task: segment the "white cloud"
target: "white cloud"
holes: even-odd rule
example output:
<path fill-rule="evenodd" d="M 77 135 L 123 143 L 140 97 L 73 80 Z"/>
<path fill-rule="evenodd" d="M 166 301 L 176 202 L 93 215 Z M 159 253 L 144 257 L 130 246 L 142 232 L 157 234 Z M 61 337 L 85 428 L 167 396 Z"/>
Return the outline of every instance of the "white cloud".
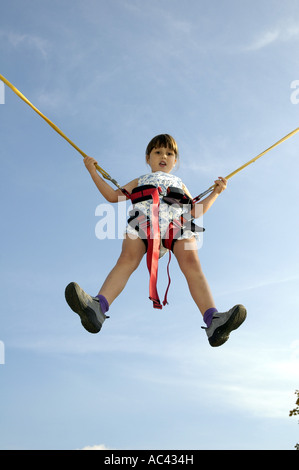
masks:
<path fill-rule="evenodd" d="M 291 25 L 287 27 L 285 25 L 271 30 L 265 31 L 258 35 L 249 45 L 244 47 L 244 51 L 257 51 L 277 42 L 284 42 L 292 40 L 299 36 L 299 28 L 295 25 Z"/>
<path fill-rule="evenodd" d="M 36 50 L 41 53 L 41 55 L 45 58 L 47 57 L 48 41 L 38 36 L 30 34 L 19 34 L 21 33 L 11 31 L 9 32 L 0 31 L 0 37 L 4 38 L 9 44 L 15 48 L 22 46 L 28 47 Z"/>
<path fill-rule="evenodd" d="M 86 446 L 82 449 L 80 450 L 95 451 L 112 450 L 109 448 L 105 446 L 107 445 L 103 444 L 98 444 L 100 445 Z"/>
<path fill-rule="evenodd" d="M 236 286 L 234 289 L 230 290 L 227 288 L 221 292 L 221 291 L 218 292 L 218 296 L 235 294 L 242 293 L 255 290 L 266 287 L 272 287 L 278 286 L 282 284 L 289 284 L 287 283 L 298 281 L 299 279 L 298 275 L 294 274 L 290 274 L 289 276 L 283 277 L 279 277 L 275 272 L 272 276 L 264 279 L 252 279 L 254 278 L 246 279 L 244 278 L 239 286 Z"/>
<path fill-rule="evenodd" d="M 278 30 L 274 31 L 269 31 L 265 32 L 258 37 L 248 46 L 245 48 L 249 51 L 255 51 L 263 48 L 269 45 L 274 42 L 279 38 L 280 34 L 281 33 Z"/>

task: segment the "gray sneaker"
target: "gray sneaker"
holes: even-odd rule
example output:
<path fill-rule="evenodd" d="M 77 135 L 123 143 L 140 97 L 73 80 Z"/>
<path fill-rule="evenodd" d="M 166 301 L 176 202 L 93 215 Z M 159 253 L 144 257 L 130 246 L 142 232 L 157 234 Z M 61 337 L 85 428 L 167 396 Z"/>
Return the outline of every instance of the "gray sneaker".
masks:
<path fill-rule="evenodd" d="M 245 307 L 242 305 L 236 305 L 231 309 L 227 312 L 221 313 L 218 312 L 213 314 L 213 319 L 211 324 L 209 328 L 201 327 L 206 330 L 209 342 L 212 347 L 216 347 L 220 346 L 225 343 L 228 339 L 231 332 L 236 329 L 245 321 L 247 313 Z"/>
<path fill-rule="evenodd" d="M 65 297 L 67 302 L 71 309 L 75 312 L 80 316 L 82 325 L 88 332 L 93 333 L 97 333 L 101 330 L 103 322 L 109 317 L 104 314 L 101 309 L 99 301 L 96 297 L 92 297 L 85 292 L 80 287 L 76 282 L 72 282 L 65 288 Z"/>

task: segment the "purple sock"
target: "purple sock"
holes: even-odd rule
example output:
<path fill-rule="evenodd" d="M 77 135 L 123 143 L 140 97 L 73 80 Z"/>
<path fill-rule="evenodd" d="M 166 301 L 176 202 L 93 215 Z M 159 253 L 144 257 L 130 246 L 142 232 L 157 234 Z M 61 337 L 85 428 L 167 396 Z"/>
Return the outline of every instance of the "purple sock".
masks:
<path fill-rule="evenodd" d="M 215 308 L 211 308 L 207 310 L 206 311 L 204 314 L 203 319 L 207 326 L 209 328 L 212 322 L 213 316 L 213 314 L 218 312 L 219 311 Z"/>
<path fill-rule="evenodd" d="M 99 299 L 99 301 L 101 309 L 104 314 L 109 310 L 109 304 L 106 298 L 102 295 L 98 295 L 95 297 Z"/>

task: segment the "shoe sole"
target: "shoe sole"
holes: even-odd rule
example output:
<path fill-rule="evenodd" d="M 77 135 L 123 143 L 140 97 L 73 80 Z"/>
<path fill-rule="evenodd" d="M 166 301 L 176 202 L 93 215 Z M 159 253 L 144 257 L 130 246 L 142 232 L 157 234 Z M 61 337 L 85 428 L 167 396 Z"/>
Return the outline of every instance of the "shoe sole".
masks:
<path fill-rule="evenodd" d="M 233 308 L 233 312 L 227 322 L 216 329 L 213 334 L 209 340 L 209 342 L 212 347 L 216 347 L 220 346 L 226 342 L 229 338 L 230 333 L 238 328 L 245 321 L 247 314 L 245 307 L 241 305 L 237 305 Z"/>
<path fill-rule="evenodd" d="M 98 333 L 101 329 L 102 325 L 98 320 L 95 313 L 92 309 L 81 302 L 78 292 L 80 288 L 75 282 L 71 282 L 65 289 L 65 298 L 68 304 L 73 311 L 79 315 L 82 324 L 85 329 L 89 332 L 94 334 Z"/>

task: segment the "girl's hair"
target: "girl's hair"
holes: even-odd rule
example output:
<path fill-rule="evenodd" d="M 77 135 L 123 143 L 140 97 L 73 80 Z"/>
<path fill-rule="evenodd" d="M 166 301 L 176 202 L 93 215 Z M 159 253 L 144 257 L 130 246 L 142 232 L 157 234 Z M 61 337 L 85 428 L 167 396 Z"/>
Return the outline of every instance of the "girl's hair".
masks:
<path fill-rule="evenodd" d="M 163 147 L 168 148 L 174 152 L 177 159 L 179 158 L 178 146 L 174 138 L 168 134 L 161 134 L 156 136 L 151 140 L 147 146 L 146 151 L 146 158 L 149 154 L 150 156 L 151 151 L 155 148 Z"/>

